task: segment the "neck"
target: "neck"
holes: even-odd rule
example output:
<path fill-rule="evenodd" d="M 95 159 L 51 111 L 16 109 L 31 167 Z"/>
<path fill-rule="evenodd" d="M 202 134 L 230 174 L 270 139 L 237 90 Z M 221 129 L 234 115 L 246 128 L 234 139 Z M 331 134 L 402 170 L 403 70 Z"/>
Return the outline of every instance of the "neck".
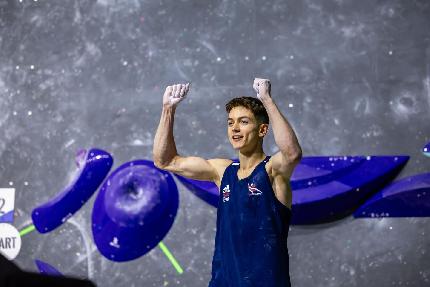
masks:
<path fill-rule="evenodd" d="M 258 150 L 251 153 L 247 153 L 239 152 L 240 170 L 245 171 L 249 170 L 253 168 L 260 162 L 265 159 L 266 156 L 261 148 Z"/>

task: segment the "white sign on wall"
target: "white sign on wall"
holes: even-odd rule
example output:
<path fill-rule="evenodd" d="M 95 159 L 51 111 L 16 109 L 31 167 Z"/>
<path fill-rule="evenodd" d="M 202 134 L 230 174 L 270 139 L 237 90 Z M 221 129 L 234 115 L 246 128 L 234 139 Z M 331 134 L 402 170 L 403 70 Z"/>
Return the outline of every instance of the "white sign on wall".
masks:
<path fill-rule="evenodd" d="M 0 223 L 5 222 L 7 222 L 12 223 L 14 218 L 15 192 L 15 188 L 0 188 Z"/>
<path fill-rule="evenodd" d="M 18 231 L 15 227 L 10 224 L 6 223 L 0 223 L 0 253 L 7 258 L 7 259 L 12 260 L 18 255 L 21 248 L 21 237 Z"/>

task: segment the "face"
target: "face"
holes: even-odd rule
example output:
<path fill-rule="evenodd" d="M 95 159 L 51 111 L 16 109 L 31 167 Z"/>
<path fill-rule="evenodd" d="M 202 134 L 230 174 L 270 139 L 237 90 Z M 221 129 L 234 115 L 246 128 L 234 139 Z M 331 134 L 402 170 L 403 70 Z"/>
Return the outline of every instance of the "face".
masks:
<path fill-rule="evenodd" d="M 227 119 L 228 131 L 229 140 L 232 145 L 234 149 L 244 151 L 251 151 L 256 149 L 267 132 L 268 124 L 259 124 L 253 113 L 251 111 L 244 107 L 239 106 L 232 109 L 229 114 Z"/>

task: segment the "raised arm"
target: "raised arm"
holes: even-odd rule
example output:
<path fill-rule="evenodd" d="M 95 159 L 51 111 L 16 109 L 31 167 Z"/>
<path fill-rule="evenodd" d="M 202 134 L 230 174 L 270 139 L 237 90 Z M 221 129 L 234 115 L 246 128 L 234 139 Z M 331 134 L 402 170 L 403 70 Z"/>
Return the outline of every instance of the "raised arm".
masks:
<path fill-rule="evenodd" d="M 255 78 L 253 86 L 257 93 L 257 97 L 261 100 L 269 116 L 269 119 L 272 124 L 275 142 L 280 151 L 273 155 L 272 159 L 272 165 L 275 173 L 283 176 L 289 179 L 295 166 L 299 163 L 302 157 L 302 151 L 297 138 L 293 129 L 287 120 L 279 110 L 271 96 L 271 85 L 269 80 L 265 79 Z"/>
<path fill-rule="evenodd" d="M 178 84 L 179 85 L 168 86 L 165 91 L 163 98 L 163 105 L 160 122 L 155 135 L 153 147 L 153 159 L 154 163 L 157 167 L 192 179 L 212 181 L 216 183 L 220 181 L 220 175 L 222 166 L 226 164 L 226 160 L 222 159 L 213 159 L 207 160 L 201 157 L 189 156 L 185 157 L 179 155 L 176 149 L 173 132 L 175 111 L 178 103 L 184 99 L 189 89 L 189 84 L 184 85 Z"/>

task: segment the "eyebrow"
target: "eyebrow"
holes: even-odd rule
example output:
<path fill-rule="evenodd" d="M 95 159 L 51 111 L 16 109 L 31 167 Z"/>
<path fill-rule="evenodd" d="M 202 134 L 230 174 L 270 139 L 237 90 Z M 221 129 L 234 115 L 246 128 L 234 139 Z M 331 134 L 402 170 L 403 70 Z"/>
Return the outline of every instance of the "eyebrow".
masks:
<path fill-rule="evenodd" d="M 249 119 L 251 119 L 247 116 L 242 116 L 238 118 L 239 120 L 244 118 Z M 229 120 L 233 120 L 233 118 L 228 118 L 227 121 Z"/>

